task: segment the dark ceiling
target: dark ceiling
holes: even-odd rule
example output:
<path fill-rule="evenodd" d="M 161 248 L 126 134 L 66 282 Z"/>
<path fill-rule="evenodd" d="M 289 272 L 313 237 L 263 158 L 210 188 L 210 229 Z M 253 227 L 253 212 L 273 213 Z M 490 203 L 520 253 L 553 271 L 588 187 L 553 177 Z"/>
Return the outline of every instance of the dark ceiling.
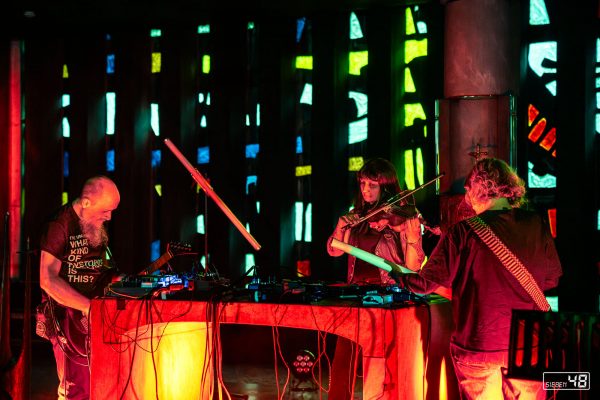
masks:
<path fill-rule="evenodd" d="M 133 26 L 159 24 L 174 24 L 188 21 L 196 23 L 200 19 L 216 16 L 222 17 L 233 16 L 254 17 L 269 16 L 308 16 L 337 11 L 392 7 L 410 4 L 428 3 L 432 0 L 266 0 L 121 0 L 99 0 L 95 1 L 85 0 L 16 0 L 3 7 L 0 20 L 2 30 L 16 36 L 37 28 L 49 29 L 59 29 L 69 27 L 79 28 L 110 25 L 115 26 Z"/>

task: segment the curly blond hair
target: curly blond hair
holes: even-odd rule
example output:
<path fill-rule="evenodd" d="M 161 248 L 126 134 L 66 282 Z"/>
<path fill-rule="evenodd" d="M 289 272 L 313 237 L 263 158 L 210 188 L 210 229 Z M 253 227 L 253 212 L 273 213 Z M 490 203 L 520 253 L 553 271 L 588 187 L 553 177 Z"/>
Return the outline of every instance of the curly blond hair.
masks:
<path fill-rule="evenodd" d="M 526 202 L 525 195 L 526 191 L 524 182 L 510 166 L 502 160 L 494 158 L 485 158 L 478 161 L 466 178 L 464 187 L 469 189 L 472 197 L 473 196 L 480 201 L 497 198 L 507 198 L 510 205 L 514 208 L 522 206 Z"/>

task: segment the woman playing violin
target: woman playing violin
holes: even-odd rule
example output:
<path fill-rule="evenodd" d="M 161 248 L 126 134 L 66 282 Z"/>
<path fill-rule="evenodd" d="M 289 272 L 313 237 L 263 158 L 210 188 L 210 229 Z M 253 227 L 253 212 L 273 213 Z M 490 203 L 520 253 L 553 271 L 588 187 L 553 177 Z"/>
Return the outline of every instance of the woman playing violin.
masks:
<path fill-rule="evenodd" d="M 414 205 L 407 204 L 384 206 L 390 199 L 401 192 L 395 168 L 388 160 L 377 158 L 366 162 L 357 174 L 357 181 L 359 189 L 351 212 L 339 218 L 336 228 L 328 241 L 328 253 L 332 256 L 342 256 L 343 252 L 330 246 L 334 238 L 416 271 L 420 269 L 424 257 L 418 213 Z M 331 373 L 330 389 L 328 396 L 328 400 L 349 400 L 353 398 L 355 377 L 357 373 L 358 348 L 351 340 L 340 336 L 337 340 Z M 348 283 L 365 284 L 387 284 L 393 282 L 387 272 L 352 256 L 348 256 Z M 368 214 L 383 206 L 382 210 L 367 218 Z"/>
<path fill-rule="evenodd" d="M 328 253 L 332 256 L 342 256 L 343 252 L 331 246 L 331 240 L 334 238 L 379 256 L 387 260 L 404 266 L 415 271 L 419 270 L 425 257 L 422 247 L 421 229 L 417 211 L 413 204 L 406 202 L 398 206 L 392 205 L 377 213 L 361 222 L 356 223 L 371 211 L 381 207 L 391 198 L 401 192 L 395 168 L 389 161 L 381 158 L 375 158 L 365 163 L 357 174 L 357 181 L 359 188 L 359 192 L 356 197 L 353 210 L 339 219 L 336 227 L 328 242 Z M 388 273 L 359 259 L 349 256 L 347 283 L 388 284 L 391 280 Z"/>

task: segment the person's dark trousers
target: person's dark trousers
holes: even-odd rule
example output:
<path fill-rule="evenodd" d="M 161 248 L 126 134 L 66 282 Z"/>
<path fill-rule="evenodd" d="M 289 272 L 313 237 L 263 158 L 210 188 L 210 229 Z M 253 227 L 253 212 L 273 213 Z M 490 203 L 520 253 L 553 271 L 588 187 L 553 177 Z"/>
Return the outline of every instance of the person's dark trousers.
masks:
<path fill-rule="evenodd" d="M 58 378 L 59 378 L 58 397 L 59 400 L 87 400 L 90 396 L 90 372 L 88 362 L 88 358 L 80 355 L 65 354 L 64 349 L 65 345 L 59 342 L 57 338 L 52 338 L 51 341 L 56 362 Z"/>

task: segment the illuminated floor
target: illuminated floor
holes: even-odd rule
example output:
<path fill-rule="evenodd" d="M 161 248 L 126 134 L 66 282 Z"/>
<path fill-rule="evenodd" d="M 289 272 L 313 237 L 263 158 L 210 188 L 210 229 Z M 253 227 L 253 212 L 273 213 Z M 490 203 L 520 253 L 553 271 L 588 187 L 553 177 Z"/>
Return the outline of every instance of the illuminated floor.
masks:
<path fill-rule="evenodd" d="M 272 365 L 265 364 L 255 365 L 248 362 L 239 362 L 231 363 L 225 362 L 223 368 L 223 377 L 225 385 L 231 396 L 232 400 L 242 399 L 253 400 L 274 400 L 279 398 L 286 399 L 327 400 L 327 394 L 324 390 L 320 393 L 313 382 L 299 382 L 291 376 L 286 387 L 287 370 L 283 365 L 279 366 L 277 379 Z M 51 347 L 49 343 L 40 339 L 35 339 L 32 347 L 31 400 L 55 400 L 57 381 Z M 357 383 L 355 399 L 362 399 L 361 390 L 361 384 L 360 379 Z M 325 370 L 321 379 L 326 389 L 328 380 Z M 299 390 L 291 390 L 293 385 L 297 386 Z M 276 383 L 279 379 L 279 391 Z M 300 390 L 314 388 L 314 390 Z"/>

